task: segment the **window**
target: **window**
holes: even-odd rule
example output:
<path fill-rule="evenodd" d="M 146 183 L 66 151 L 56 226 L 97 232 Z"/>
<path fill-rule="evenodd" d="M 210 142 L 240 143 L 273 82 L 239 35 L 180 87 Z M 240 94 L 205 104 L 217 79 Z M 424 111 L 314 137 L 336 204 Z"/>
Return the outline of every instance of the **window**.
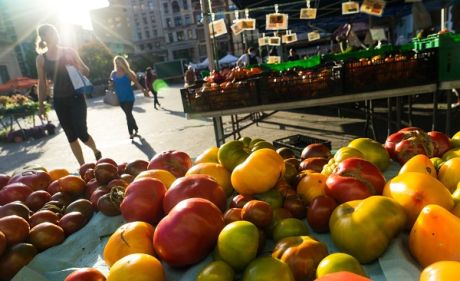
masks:
<path fill-rule="evenodd" d="M 170 43 L 174 42 L 174 38 L 173 33 L 168 33 L 168 39 Z"/>
<path fill-rule="evenodd" d="M 193 30 L 189 29 L 187 31 L 187 35 L 188 39 L 194 39 L 194 37 Z"/>
<path fill-rule="evenodd" d="M 153 36 L 156 37 L 158 36 L 158 34 L 157 30 L 153 30 Z"/>
<path fill-rule="evenodd" d="M 147 46 L 148 49 L 151 50 L 153 49 L 153 45 L 150 43 L 148 43 Z"/>
<path fill-rule="evenodd" d="M 154 2 L 155 1 L 151 0 L 148 2 L 149 9 L 152 11 L 155 9 Z"/>
<path fill-rule="evenodd" d="M 183 31 L 179 31 L 175 34 L 177 34 L 177 40 L 179 41 L 183 41 L 185 40 L 184 36 L 184 32 Z"/>
<path fill-rule="evenodd" d="M 150 32 L 147 30 L 145 30 L 145 34 L 146 38 L 150 38 Z"/>
<path fill-rule="evenodd" d="M 142 34 L 143 33 L 139 32 L 136 34 L 138 35 L 138 39 L 141 40 L 142 40 Z"/>
<path fill-rule="evenodd" d="M 199 40 L 201 41 L 205 39 L 204 32 L 204 30 L 202 29 L 197 29 L 196 32 L 197 34 L 196 35 L 198 39 Z"/>
<path fill-rule="evenodd" d="M 158 47 L 156 48 L 160 47 L 160 42 L 156 41 L 155 43 L 155 47 Z"/>
<path fill-rule="evenodd" d="M 172 26 L 172 22 L 171 18 L 167 18 L 166 21 L 166 26 L 169 28 L 174 27 Z"/>
<path fill-rule="evenodd" d="M 142 49 L 142 52 L 145 48 L 144 44 L 140 44 L 139 47 L 141 51 Z"/>
<path fill-rule="evenodd" d="M 188 0 L 183 0 L 183 9 L 186 10 L 188 9 Z"/>
<path fill-rule="evenodd" d="M 180 11 L 180 7 L 177 1 L 173 1 L 172 4 L 172 9 L 173 13 L 179 13 Z"/>
<path fill-rule="evenodd" d="M 4 83 L 10 80 L 10 78 L 7 67 L 6 65 L 0 65 L 0 82 Z"/>
<path fill-rule="evenodd" d="M 147 23 L 147 18 L 145 17 L 143 17 L 143 22 L 145 26 Z"/>
<path fill-rule="evenodd" d="M 164 13 L 169 13 L 169 8 L 168 3 L 163 3 L 163 7 Z"/>
<path fill-rule="evenodd" d="M 152 24 L 156 23 L 155 17 L 153 16 L 151 16 L 150 19 L 151 19 L 151 23 L 154 23 Z"/>
<path fill-rule="evenodd" d="M 195 22 L 197 23 L 201 23 L 202 18 L 201 14 L 196 14 L 195 17 Z"/>
<path fill-rule="evenodd" d="M 178 16 L 174 18 L 174 23 L 176 27 L 179 26 L 183 25 L 182 24 L 182 17 L 180 16 Z"/>
<path fill-rule="evenodd" d="M 189 25 L 193 23 L 192 22 L 190 15 L 186 15 L 184 18 L 184 21 L 185 25 Z"/>

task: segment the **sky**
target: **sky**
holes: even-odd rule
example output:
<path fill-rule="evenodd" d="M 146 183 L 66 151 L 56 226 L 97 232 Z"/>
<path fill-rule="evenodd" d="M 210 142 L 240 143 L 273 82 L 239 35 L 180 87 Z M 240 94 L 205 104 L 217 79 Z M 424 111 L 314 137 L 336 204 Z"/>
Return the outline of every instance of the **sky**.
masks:
<path fill-rule="evenodd" d="M 90 10 L 109 6 L 108 0 L 43 0 L 46 5 L 50 5 L 57 9 L 61 19 L 62 20 L 67 23 L 71 23 L 80 25 L 87 29 L 92 29 L 89 13 Z"/>

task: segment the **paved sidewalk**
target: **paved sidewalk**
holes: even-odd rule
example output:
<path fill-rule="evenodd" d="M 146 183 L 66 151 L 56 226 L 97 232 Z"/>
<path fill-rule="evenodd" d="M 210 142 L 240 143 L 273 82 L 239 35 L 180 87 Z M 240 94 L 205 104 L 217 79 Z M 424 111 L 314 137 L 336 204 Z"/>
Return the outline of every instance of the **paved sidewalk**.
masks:
<path fill-rule="evenodd" d="M 140 138 L 135 138 L 133 142 L 129 138 L 124 114 L 120 108 L 108 105 L 103 102 L 101 97 L 88 100 L 88 122 L 89 132 L 95 140 L 104 157 L 109 157 L 120 163 L 140 159 L 149 160 L 157 153 L 172 149 L 185 151 L 193 158 L 209 147 L 215 144 L 214 131 L 211 118 L 189 120 L 185 118 L 179 91 L 179 86 L 172 86 L 158 93 L 162 109 L 154 110 L 152 98 L 146 98 L 138 92 L 134 110 L 134 115 L 139 127 Z M 348 105 L 348 110 L 342 110 L 339 118 L 337 108 L 331 107 L 326 107 L 292 111 L 278 112 L 266 120 L 292 125 L 295 127 L 280 126 L 275 124 L 261 123 L 257 126 L 253 125 L 244 130 L 241 134 L 245 136 L 264 138 L 270 141 L 296 134 L 302 134 L 331 141 L 334 149 L 344 146 L 352 139 L 364 135 L 364 119 L 353 111 L 357 111 Z M 56 135 L 36 140 L 31 140 L 18 144 L 0 144 L 0 173 L 9 173 L 28 164 L 37 164 L 49 168 L 65 168 L 76 172 L 78 164 L 71 152 L 63 131 L 59 128 Z M 384 139 L 386 135 L 386 123 L 381 121 L 376 124 L 376 129 L 379 136 Z M 84 155 L 87 162 L 94 162 L 94 157 L 90 149 L 83 146 Z M 58 124 L 54 110 L 49 115 L 54 124 Z M 419 117 L 423 120 L 430 120 L 430 115 Z M 226 117 L 223 122 L 228 126 L 230 118 Z"/>

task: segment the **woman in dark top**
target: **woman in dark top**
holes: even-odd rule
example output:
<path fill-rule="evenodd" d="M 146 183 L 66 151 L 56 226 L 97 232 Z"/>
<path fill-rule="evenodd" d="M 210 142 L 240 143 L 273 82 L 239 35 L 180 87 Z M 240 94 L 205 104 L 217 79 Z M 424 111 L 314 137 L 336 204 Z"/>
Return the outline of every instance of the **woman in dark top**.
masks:
<path fill-rule="evenodd" d="M 151 67 L 147 67 L 145 73 L 145 88 L 152 92 L 154 100 L 154 108 L 157 109 L 157 104 L 160 108 L 161 106 L 161 105 L 158 100 L 158 96 L 157 92 L 154 87 L 154 83 L 157 78 L 157 76 L 155 72 Z"/>
<path fill-rule="evenodd" d="M 79 94 L 75 91 L 65 66 L 69 64 L 74 65 L 82 74 L 86 75 L 89 73 L 89 69 L 81 59 L 75 50 L 59 46 L 59 36 L 55 27 L 50 24 L 42 25 L 37 28 L 37 37 L 36 50 L 38 54 L 36 60 L 36 64 L 38 76 L 38 87 L 39 113 L 41 117 L 45 117 L 44 102 L 46 98 L 47 84 L 47 78 L 54 82 L 54 88 L 53 101 L 55 110 L 60 123 L 65 133 L 73 153 L 80 165 L 85 163 L 82 150 L 78 138 L 92 150 L 97 160 L 101 158 L 101 152 L 98 150 L 94 141 L 87 131 L 86 116 L 87 118 L 87 110 L 85 98 L 83 94 Z"/>

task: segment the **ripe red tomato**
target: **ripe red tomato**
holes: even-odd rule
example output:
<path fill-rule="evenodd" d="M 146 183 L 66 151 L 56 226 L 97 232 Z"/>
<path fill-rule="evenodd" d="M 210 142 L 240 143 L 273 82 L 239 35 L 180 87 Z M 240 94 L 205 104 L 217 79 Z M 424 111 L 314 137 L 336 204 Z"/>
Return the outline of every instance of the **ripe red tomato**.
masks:
<path fill-rule="evenodd" d="M 331 175 L 327 178 L 325 193 L 339 202 L 342 203 L 353 200 L 357 200 L 364 199 L 372 195 L 381 195 L 385 184 L 385 178 L 379 169 L 374 165 L 372 163 L 362 159 L 356 158 L 348 158 L 341 162 Z"/>
<path fill-rule="evenodd" d="M 311 228 L 316 232 L 320 233 L 329 231 L 329 219 L 332 213 L 337 206 L 336 200 L 328 196 L 322 195 L 315 198 L 308 209 L 307 214 L 307 220 Z"/>
<path fill-rule="evenodd" d="M 94 268 L 82 268 L 73 272 L 69 275 L 68 275 L 64 281 L 105 281 L 106 279 L 104 275 L 98 270 Z"/>

